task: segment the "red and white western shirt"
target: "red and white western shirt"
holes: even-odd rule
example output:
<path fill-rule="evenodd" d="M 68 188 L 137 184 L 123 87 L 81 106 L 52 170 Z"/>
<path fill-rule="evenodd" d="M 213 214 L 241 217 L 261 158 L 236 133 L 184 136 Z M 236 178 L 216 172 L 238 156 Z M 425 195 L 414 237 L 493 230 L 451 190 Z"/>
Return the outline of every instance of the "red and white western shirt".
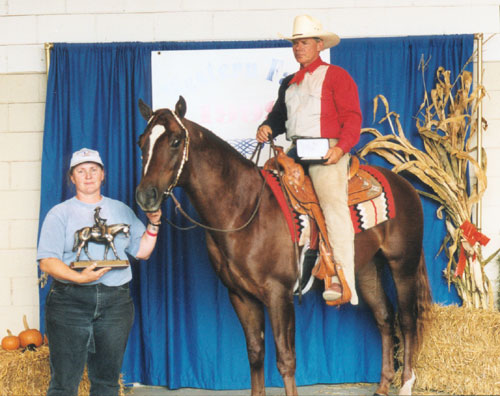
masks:
<path fill-rule="evenodd" d="M 271 126 L 274 136 L 287 132 L 287 139 L 292 140 L 299 137 L 313 137 L 334 138 L 338 139 L 337 146 L 347 153 L 359 140 L 362 118 L 360 109 L 357 85 L 347 71 L 338 66 L 327 64 L 319 58 L 304 69 L 284 79 L 279 89 L 278 98 L 263 124 Z M 299 82 L 294 82 L 299 74 L 304 74 L 298 78 Z"/>

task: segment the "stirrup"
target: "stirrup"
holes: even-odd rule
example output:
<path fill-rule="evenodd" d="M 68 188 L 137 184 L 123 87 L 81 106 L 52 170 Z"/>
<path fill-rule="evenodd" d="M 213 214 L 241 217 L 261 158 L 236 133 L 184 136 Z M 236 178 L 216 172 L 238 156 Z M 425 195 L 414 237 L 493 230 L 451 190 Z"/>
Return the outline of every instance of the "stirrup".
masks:
<path fill-rule="evenodd" d="M 338 298 L 334 300 L 329 300 L 325 299 L 326 304 L 330 306 L 335 306 L 343 304 L 349 302 L 352 296 L 352 293 L 350 289 L 344 276 L 343 270 L 340 264 L 336 264 L 335 268 L 338 275 L 331 277 L 327 277 L 324 279 L 325 285 L 325 290 L 324 295 L 332 284 L 332 280 L 337 279 L 342 291 L 342 295 Z"/>

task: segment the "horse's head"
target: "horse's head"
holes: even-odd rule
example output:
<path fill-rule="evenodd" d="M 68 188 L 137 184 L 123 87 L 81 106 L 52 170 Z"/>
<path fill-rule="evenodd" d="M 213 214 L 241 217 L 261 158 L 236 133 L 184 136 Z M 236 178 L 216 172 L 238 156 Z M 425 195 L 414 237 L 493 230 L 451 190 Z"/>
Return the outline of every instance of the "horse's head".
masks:
<path fill-rule="evenodd" d="M 106 233 L 110 235 L 114 238 L 117 234 L 121 233 L 125 234 L 126 238 L 130 236 L 130 224 L 120 223 L 118 224 L 114 224 L 107 226 L 106 227 Z"/>
<path fill-rule="evenodd" d="M 140 99 L 139 106 L 141 114 L 148 122 L 145 130 L 139 139 L 138 143 L 142 152 L 142 179 L 136 190 L 136 200 L 141 208 L 145 211 L 156 211 L 160 206 L 165 194 L 169 194 L 178 182 L 188 155 L 189 143 L 189 134 L 182 121 L 186 112 L 186 101 L 180 96 L 175 108 L 175 112 L 168 109 L 161 109 L 154 111 Z"/>
<path fill-rule="evenodd" d="M 126 237 L 129 237 L 130 235 L 130 225 L 127 224 L 123 224 L 122 232 L 124 233 Z"/>

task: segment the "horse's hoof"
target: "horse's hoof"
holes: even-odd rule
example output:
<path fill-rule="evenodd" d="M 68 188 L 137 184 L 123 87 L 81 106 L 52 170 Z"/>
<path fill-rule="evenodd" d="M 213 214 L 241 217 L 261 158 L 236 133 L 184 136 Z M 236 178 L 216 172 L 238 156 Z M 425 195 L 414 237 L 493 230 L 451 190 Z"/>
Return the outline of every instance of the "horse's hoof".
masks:
<path fill-rule="evenodd" d="M 385 394 L 381 394 L 376 392 L 372 395 L 375 396 L 388 396 Z"/>

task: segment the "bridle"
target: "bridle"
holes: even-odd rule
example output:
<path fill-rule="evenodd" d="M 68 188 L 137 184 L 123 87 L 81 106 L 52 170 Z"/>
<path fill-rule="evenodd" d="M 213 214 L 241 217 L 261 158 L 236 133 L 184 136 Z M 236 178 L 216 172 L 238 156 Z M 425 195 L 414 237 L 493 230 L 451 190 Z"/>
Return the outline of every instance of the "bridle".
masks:
<path fill-rule="evenodd" d="M 190 143 L 188 130 L 184 125 L 176 113 L 171 110 L 169 110 L 173 116 L 176 121 L 182 129 L 184 134 L 184 146 L 181 160 L 174 179 L 173 181 L 165 191 L 164 194 L 167 198 L 170 194 L 173 198 L 172 190 L 176 187 L 181 175 L 185 165 L 188 160 L 189 156 L 189 143 Z"/>
<path fill-rule="evenodd" d="M 190 143 L 188 130 L 176 113 L 169 109 L 174 118 L 181 128 L 184 134 L 184 146 L 181 160 L 178 167 L 175 177 L 173 181 L 164 192 L 164 199 L 169 197 L 171 197 L 177 209 L 184 217 L 194 224 L 192 227 L 180 227 L 171 222 L 169 219 L 166 219 L 167 223 L 176 228 L 182 230 L 188 230 L 198 226 L 208 230 L 222 232 L 232 232 L 239 231 L 247 227 L 252 222 L 256 215 L 260 206 L 263 194 L 266 184 L 265 180 L 263 179 L 262 187 L 255 207 L 249 219 L 241 226 L 231 229 L 221 229 L 208 226 L 198 222 L 186 213 L 175 196 L 172 191 L 177 185 L 185 165 L 189 158 L 189 143 Z M 259 144 L 256 149 L 259 151 L 263 144 Z"/>

